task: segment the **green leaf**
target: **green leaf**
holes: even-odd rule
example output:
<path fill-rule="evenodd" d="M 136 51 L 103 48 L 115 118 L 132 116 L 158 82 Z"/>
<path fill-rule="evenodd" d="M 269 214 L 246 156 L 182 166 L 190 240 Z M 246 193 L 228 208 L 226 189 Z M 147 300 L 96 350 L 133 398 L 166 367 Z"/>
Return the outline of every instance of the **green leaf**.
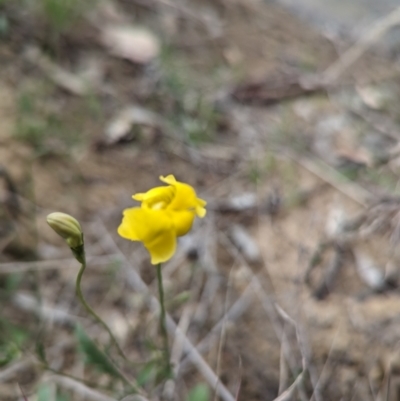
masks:
<path fill-rule="evenodd" d="M 0 38 L 6 36 L 9 30 L 9 22 L 6 16 L 2 14 L 0 14 Z M 0 4 L 1 6 L 1 1 Z"/>
<path fill-rule="evenodd" d="M 104 352 L 99 349 L 92 339 L 90 339 L 81 326 L 77 325 L 76 330 L 76 334 L 79 344 L 81 352 L 85 355 L 87 363 L 94 366 L 101 371 L 117 378 L 121 378 L 120 374 L 113 364 Z"/>
<path fill-rule="evenodd" d="M 47 364 L 45 349 L 43 342 L 40 340 L 38 340 L 35 345 L 36 351 L 36 353 L 40 361 L 46 364 Z"/>
<path fill-rule="evenodd" d="M 3 366 L 20 355 L 20 350 L 24 343 L 29 337 L 29 332 L 18 327 L 14 325 L 8 320 L 4 318 L 0 317 L 0 366 Z"/>
<path fill-rule="evenodd" d="M 57 393 L 56 400 L 57 401 L 69 401 L 70 399 L 71 398 L 67 395 L 63 393 Z"/>
<path fill-rule="evenodd" d="M 137 378 L 137 382 L 139 386 L 143 386 L 144 385 L 155 378 L 157 373 L 157 366 L 154 361 L 147 363 L 139 373 Z"/>
<path fill-rule="evenodd" d="M 8 294 L 9 293 L 10 294 L 14 292 L 18 287 L 22 279 L 22 275 L 19 273 L 12 273 L 6 276 L 5 288 Z"/>
<path fill-rule="evenodd" d="M 204 383 L 200 383 L 195 386 L 189 393 L 188 397 L 188 401 L 209 401 L 210 397 L 210 392 L 209 387 L 205 384 Z"/>
<path fill-rule="evenodd" d="M 52 394 L 51 393 L 51 389 L 49 385 L 47 384 L 41 384 L 38 389 L 37 394 L 37 401 L 48 401 L 50 398 Z"/>
<path fill-rule="evenodd" d="M 167 300 L 166 304 L 166 308 L 167 310 L 176 308 L 184 304 L 189 300 L 191 296 L 191 292 L 189 291 L 183 291 L 171 299 Z"/>

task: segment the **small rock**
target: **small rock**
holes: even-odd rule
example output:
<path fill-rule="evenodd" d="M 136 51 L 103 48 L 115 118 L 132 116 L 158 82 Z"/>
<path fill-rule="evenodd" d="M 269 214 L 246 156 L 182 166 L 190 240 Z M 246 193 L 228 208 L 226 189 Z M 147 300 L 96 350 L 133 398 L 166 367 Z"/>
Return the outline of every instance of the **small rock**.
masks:
<path fill-rule="evenodd" d="M 385 285 L 385 278 L 383 273 L 375 264 L 373 260 L 366 255 L 358 251 L 354 251 L 354 253 L 356 264 L 357 272 L 362 281 L 367 285 L 374 290 L 382 290 Z"/>
<path fill-rule="evenodd" d="M 117 57 L 123 58 L 138 64 L 147 64 L 159 55 L 160 49 L 160 44 L 158 38 L 151 32 L 145 29 L 127 25 L 108 25 L 103 29 L 101 39 L 103 43 L 108 49 L 111 54 Z"/>

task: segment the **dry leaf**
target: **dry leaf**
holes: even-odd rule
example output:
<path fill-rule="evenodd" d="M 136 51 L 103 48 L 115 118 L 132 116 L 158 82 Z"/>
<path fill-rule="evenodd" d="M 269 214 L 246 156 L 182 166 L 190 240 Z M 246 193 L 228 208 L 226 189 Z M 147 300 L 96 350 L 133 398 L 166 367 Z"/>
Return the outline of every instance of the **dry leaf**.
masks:
<path fill-rule="evenodd" d="M 112 55 L 123 58 L 138 64 L 146 64 L 158 56 L 160 49 L 160 44 L 158 38 L 151 32 L 145 29 L 126 25 L 107 25 L 102 31 L 102 41 Z"/>
<path fill-rule="evenodd" d="M 108 125 L 105 130 L 105 138 L 102 144 L 109 146 L 125 140 L 134 139 L 129 137 L 132 131 L 132 127 L 135 125 L 145 126 L 155 128 L 161 128 L 163 124 L 161 117 L 157 114 L 147 109 L 137 106 L 128 106 L 119 113 L 117 115 Z"/>
<path fill-rule="evenodd" d="M 367 86 L 361 87 L 359 86 L 355 88 L 357 92 L 360 97 L 365 105 L 371 109 L 376 110 L 383 110 L 386 105 L 389 99 L 387 94 L 383 90 L 376 87 L 371 86 Z"/>

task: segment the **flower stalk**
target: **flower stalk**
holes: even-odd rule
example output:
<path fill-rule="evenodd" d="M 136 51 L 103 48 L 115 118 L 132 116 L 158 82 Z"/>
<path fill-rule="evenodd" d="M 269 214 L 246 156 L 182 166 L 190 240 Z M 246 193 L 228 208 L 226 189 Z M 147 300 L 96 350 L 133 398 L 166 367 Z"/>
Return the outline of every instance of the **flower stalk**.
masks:
<path fill-rule="evenodd" d="M 76 278 L 76 294 L 82 304 L 86 310 L 108 333 L 118 352 L 123 359 L 127 360 L 122 350 L 109 327 L 95 312 L 86 301 L 81 290 L 81 282 L 83 274 L 86 268 L 86 262 L 83 231 L 82 230 L 79 222 L 73 217 L 67 214 L 59 212 L 48 214 L 47 221 L 51 228 L 60 236 L 65 239 L 77 261 L 81 263 L 81 267 Z"/>
<path fill-rule="evenodd" d="M 164 291 L 162 278 L 161 263 L 156 266 L 157 273 L 158 289 L 159 293 L 160 313 L 160 330 L 163 338 L 164 358 L 165 367 L 164 365 L 165 373 L 166 378 L 170 377 L 172 371 L 170 363 L 170 356 L 168 336 L 166 321 L 166 316 L 164 295 Z"/>
<path fill-rule="evenodd" d="M 127 360 L 125 355 L 107 324 L 102 320 L 90 306 L 86 301 L 83 295 L 81 288 L 81 282 L 83 274 L 86 268 L 86 259 L 85 255 L 84 246 L 82 245 L 81 249 L 71 249 L 75 256 L 77 260 L 81 262 L 81 267 L 78 273 L 76 280 L 76 294 L 81 303 L 89 314 L 107 331 L 118 352 L 123 359 Z"/>
<path fill-rule="evenodd" d="M 151 264 L 156 266 L 160 307 L 160 330 L 163 341 L 163 352 L 164 362 L 163 377 L 168 378 L 172 376 L 172 370 L 170 362 L 170 354 L 166 321 L 166 316 L 161 264 L 172 258 L 176 251 L 177 245 L 177 238 L 186 235 L 191 229 L 196 217 L 203 218 L 206 214 L 206 201 L 198 197 L 194 188 L 188 184 L 176 180 L 173 175 L 159 177 L 161 181 L 168 185 L 151 188 L 147 192 L 134 194 L 132 198 L 141 203 L 140 206 L 132 207 L 124 210 L 122 221 L 118 229 L 119 236 L 129 240 L 141 242 L 149 253 Z"/>

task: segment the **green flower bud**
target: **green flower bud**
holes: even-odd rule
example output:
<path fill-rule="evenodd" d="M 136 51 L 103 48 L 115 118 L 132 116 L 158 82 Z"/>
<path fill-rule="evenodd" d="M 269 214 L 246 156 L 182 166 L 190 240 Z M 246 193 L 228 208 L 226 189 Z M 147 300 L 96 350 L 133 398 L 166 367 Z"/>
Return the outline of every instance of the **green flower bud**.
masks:
<path fill-rule="evenodd" d="M 70 215 L 60 212 L 55 212 L 47 215 L 47 221 L 51 228 L 58 234 L 65 239 L 70 248 L 74 250 L 82 246 L 83 244 L 83 233 L 79 222 L 75 218 Z"/>

